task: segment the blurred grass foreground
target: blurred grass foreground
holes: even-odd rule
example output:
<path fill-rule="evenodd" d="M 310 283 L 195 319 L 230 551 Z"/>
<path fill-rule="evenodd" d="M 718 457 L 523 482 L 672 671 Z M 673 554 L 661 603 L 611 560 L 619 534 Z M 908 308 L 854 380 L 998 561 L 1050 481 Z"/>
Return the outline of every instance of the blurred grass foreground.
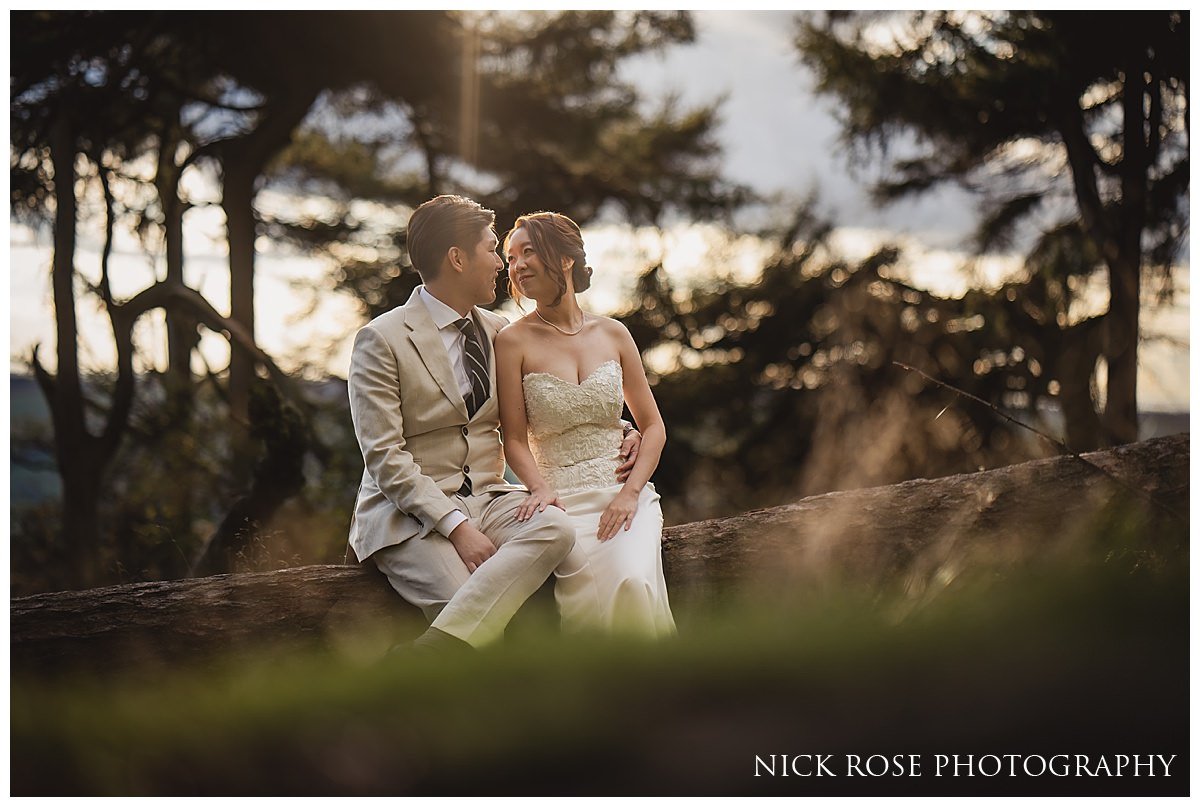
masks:
<path fill-rule="evenodd" d="M 835 794 L 1186 794 L 1188 790 L 1188 587 L 1186 529 L 1114 512 L 1092 542 L 1039 563 L 975 568 L 916 600 L 898 580 L 889 585 L 735 591 L 678 609 L 678 639 L 653 646 L 630 640 L 559 636 L 544 619 L 526 619 L 498 646 L 462 658 L 380 657 L 366 639 L 323 648 L 263 649 L 182 666 L 116 670 L 106 675 L 14 673 L 12 684 L 12 793 L 73 795 L 328 794 L 366 795 Z M 1178 754 L 1168 777 L 933 776 L 934 754 L 1119 754 Z M 755 776 L 757 759 L 773 755 L 924 754 L 922 776 L 812 777 Z"/>

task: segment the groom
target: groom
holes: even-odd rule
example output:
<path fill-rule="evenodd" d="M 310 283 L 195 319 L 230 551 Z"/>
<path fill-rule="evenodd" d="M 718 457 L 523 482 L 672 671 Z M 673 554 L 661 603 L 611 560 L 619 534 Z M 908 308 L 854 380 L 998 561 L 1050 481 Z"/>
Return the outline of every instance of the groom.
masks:
<path fill-rule="evenodd" d="M 573 550 L 574 530 L 564 511 L 553 506 L 520 523 L 514 514 L 528 493 L 505 480 L 491 342 L 506 320 L 477 306 L 495 301 L 497 276 L 504 266 L 498 254 L 493 212 L 464 197 L 443 195 L 422 204 L 411 216 L 407 234 L 408 252 L 423 282 L 405 304 L 370 321 L 355 337 L 348 380 L 352 419 L 365 465 L 348 539 L 359 561 L 370 558 L 404 599 L 421 608 L 433 624 L 417 642 L 419 646 L 482 645 L 497 638 L 523 602 L 559 567 L 582 562 Z"/>

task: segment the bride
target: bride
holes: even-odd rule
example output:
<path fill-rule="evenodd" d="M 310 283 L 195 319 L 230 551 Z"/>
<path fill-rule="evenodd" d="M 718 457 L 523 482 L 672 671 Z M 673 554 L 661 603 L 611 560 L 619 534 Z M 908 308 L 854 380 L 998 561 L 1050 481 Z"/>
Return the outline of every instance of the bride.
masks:
<path fill-rule="evenodd" d="M 583 312 L 575 297 L 590 285 L 591 268 L 587 266 L 580 228 L 572 219 L 558 213 L 540 212 L 519 217 L 504 242 L 512 298 L 533 300 L 535 309 L 499 332 L 495 344 L 499 406 L 506 461 L 531 492 L 515 516 L 521 521 L 550 506 L 560 506 L 570 516 L 577 534 L 574 552 L 557 572 L 555 595 L 566 629 L 596 629 L 647 636 L 671 635 L 675 631 L 662 570 L 660 546 L 663 519 L 658 495 L 650 481 L 665 443 L 665 427 L 646 378 L 637 347 L 625 326 L 612 319 Z M 621 409 L 626 402 L 644 439 L 624 485 L 613 485 L 622 436 Z"/>

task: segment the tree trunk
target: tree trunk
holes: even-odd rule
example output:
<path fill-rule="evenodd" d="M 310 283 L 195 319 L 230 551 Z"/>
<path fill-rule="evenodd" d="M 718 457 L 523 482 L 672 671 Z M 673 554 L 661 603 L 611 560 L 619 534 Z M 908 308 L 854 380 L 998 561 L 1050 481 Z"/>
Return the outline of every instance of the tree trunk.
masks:
<path fill-rule="evenodd" d="M 1126 257 L 1111 267 L 1109 273 L 1110 303 L 1106 318 L 1105 356 L 1107 364 L 1106 400 L 1103 420 L 1112 445 L 1131 443 L 1137 441 L 1137 386 L 1140 296 L 1140 255 Z"/>
<path fill-rule="evenodd" d="M 1124 81 L 1124 153 L 1121 165 L 1122 193 L 1114 215 L 1110 214 L 1101 198 L 1096 176 L 1099 160 L 1089 141 L 1081 110 L 1073 88 L 1068 88 L 1060 102 L 1060 129 L 1072 174 L 1075 194 L 1084 228 L 1109 270 L 1110 305 L 1106 318 L 1104 354 L 1108 368 L 1106 405 L 1102 419 L 1108 445 L 1134 442 L 1137 432 L 1136 395 L 1139 285 L 1141 253 L 1140 239 L 1145 215 L 1145 173 L 1147 169 L 1144 152 L 1141 80 Z"/>
<path fill-rule="evenodd" d="M 317 96 L 317 92 L 308 87 L 288 93 L 280 93 L 253 133 L 228 145 L 222 156 L 223 172 L 222 205 L 227 222 L 230 272 L 230 316 L 254 339 L 254 286 L 256 225 L 253 204 L 256 182 L 273 156 L 288 143 L 294 130 L 304 118 Z M 253 356 L 233 348 L 230 361 L 230 401 L 234 416 L 244 423 L 248 418 L 249 396 L 255 370 Z"/>
<path fill-rule="evenodd" d="M 1128 549 L 1146 554 L 1141 562 L 1154 562 L 1154 552 L 1178 549 L 1187 539 L 1190 436 L 1184 434 L 1076 457 L 1057 457 L 984 472 L 810 497 L 794 504 L 668 528 L 664 532 L 662 560 L 677 611 L 739 589 L 751 599 L 833 587 L 901 587 L 918 603 L 961 575 L 973 572 L 997 573 L 1071 551 L 1102 556 L 1108 547 L 1097 546 L 1098 527 L 1128 515 L 1145 543 Z M 318 566 L 38 595 L 14 599 L 10 608 L 12 667 L 65 670 L 152 661 L 171 662 L 201 655 L 280 642 L 346 640 L 348 633 L 376 635 L 381 653 L 398 638 L 415 635 L 425 625 L 418 612 L 398 598 L 370 563 L 360 566 Z"/>
<path fill-rule="evenodd" d="M 196 320 L 184 309 L 168 306 L 164 311 L 167 331 L 168 367 L 164 380 L 167 418 L 177 432 L 186 433 L 193 415 L 195 390 L 191 367 L 192 355 L 200 340 Z M 169 123 L 161 134 L 155 183 L 162 212 L 167 283 L 184 287 L 183 217 L 185 209 L 179 197 L 179 183 L 182 171 L 174 157 L 179 143 L 177 126 Z M 171 520 L 177 530 L 192 523 L 196 470 L 186 461 L 173 471 L 179 475 L 178 483 L 171 490 L 163 510 L 172 514 Z"/>
<path fill-rule="evenodd" d="M 158 163 L 155 182 L 163 217 L 166 276 L 168 282 L 184 285 L 183 219 L 184 207 L 179 197 L 180 168 L 176 165 L 174 154 L 178 141 L 173 130 L 161 135 Z M 191 355 L 198 343 L 198 334 L 195 321 L 182 310 L 166 310 L 168 348 L 168 384 L 173 401 L 178 405 L 178 415 L 186 420 L 190 412 L 192 386 Z"/>
<path fill-rule="evenodd" d="M 1066 443 L 1073 451 L 1084 451 L 1096 449 L 1108 444 L 1105 434 L 1105 428 L 1097 412 L 1097 404 L 1092 395 L 1092 384 L 1098 359 L 1102 351 L 1105 322 L 1089 319 L 1063 330 L 1061 334 L 1060 353 L 1055 357 L 1054 374 L 1060 381 L 1059 401 L 1063 417 Z"/>
<path fill-rule="evenodd" d="M 227 221 L 230 275 L 230 318 L 242 325 L 253 339 L 255 330 L 254 310 L 255 222 L 252 204 L 253 196 L 253 185 L 258 172 L 236 160 L 225 165 L 222 202 Z M 231 408 L 236 419 L 247 422 L 250 389 L 254 375 L 254 359 L 236 346 L 231 346 L 229 387 Z"/>
<path fill-rule="evenodd" d="M 51 137 L 51 157 L 54 170 L 55 217 L 52 277 L 57 343 L 57 367 L 50 408 L 54 427 L 56 460 L 62 481 L 62 562 L 66 564 L 71 585 L 85 587 L 91 582 L 98 541 L 97 512 L 100 468 L 90 461 L 90 442 L 84 415 L 85 409 L 78 363 L 78 331 L 74 295 L 77 204 L 75 199 L 76 161 L 74 130 L 63 112 L 53 126 Z"/>
<path fill-rule="evenodd" d="M 1104 419 L 1112 440 L 1117 444 L 1134 442 L 1137 438 L 1137 383 L 1142 246 L 1141 242 L 1146 218 L 1146 185 L 1150 162 L 1148 151 L 1146 127 L 1145 57 L 1141 46 L 1134 46 L 1127 61 L 1122 92 L 1123 112 L 1123 151 L 1120 165 L 1121 193 L 1117 238 L 1118 258 L 1109 262 L 1110 307 L 1107 319 L 1108 333 L 1106 356 L 1108 365 L 1107 396 Z"/>
<path fill-rule="evenodd" d="M 100 556 L 99 503 L 102 470 L 95 461 L 94 452 L 79 446 L 71 465 L 62 467 L 62 508 L 63 530 L 66 540 L 63 548 L 68 554 L 64 560 L 70 567 L 70 584 L 77 589 L 87 589 L 100 579 Z"/>
<path fill-rule="evenodd" d="M 60 116 L 52 131 L 51 152 L 54 171 L 55 218 L 54 227 L 54 252 L 52 262 L 52 282 L 56 327 L 57 370 L 56 397 L 54 404 L 56 441 L 60 464 L 82 443 L 84 435 L 82 396 L 77 354 L 78 333 L 74 293 L 74 258 L 77 210 L 74 189 L 76 179 L 74 137 L 69 121 Z"/>

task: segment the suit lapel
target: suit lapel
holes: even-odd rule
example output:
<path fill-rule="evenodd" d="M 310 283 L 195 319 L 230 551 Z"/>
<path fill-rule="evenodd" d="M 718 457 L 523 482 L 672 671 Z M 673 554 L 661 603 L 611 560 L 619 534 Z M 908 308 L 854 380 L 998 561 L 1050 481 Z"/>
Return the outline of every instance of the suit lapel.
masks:
<path fill-rule="evenodd" d="M 455 379 L 448 355 L 437 328 L 425 305 L 415 290 L 405 305 L 405 323 L 409 331 L 409 337 L 431 375 L 445 395 L 464 417 L 468 417 L 467 408 Z"/>

